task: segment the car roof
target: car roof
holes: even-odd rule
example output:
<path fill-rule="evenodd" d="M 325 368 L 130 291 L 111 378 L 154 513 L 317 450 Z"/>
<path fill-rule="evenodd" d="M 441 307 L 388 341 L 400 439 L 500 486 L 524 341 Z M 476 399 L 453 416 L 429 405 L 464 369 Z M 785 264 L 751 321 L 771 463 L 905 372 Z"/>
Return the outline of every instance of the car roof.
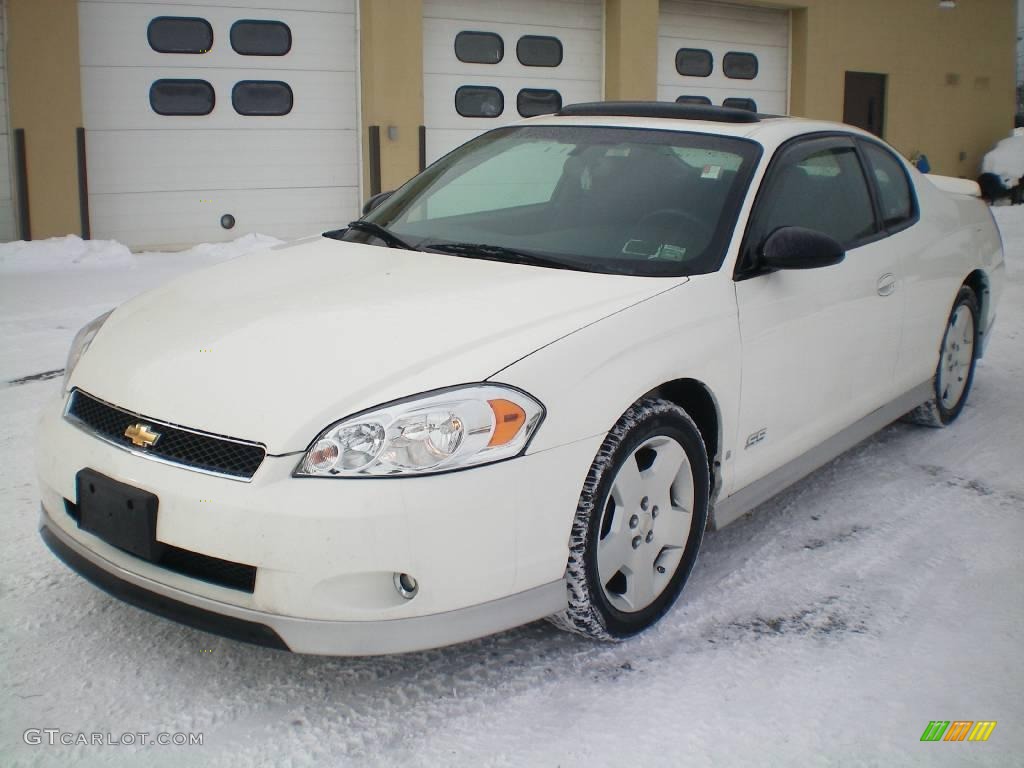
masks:
<path fill-rule="evenodd" d="M 853 126 L 836 122 L 784 116 L 759 115 L 759 120 L 752 122 L 727 122 L 703 119 L 683 119 L 671 117 L 646 117 L 626 115 L 554 115 L 539 116 L 520 121 L 514 125 L 554 125 L 616 127 L 709 134 L 751 139 L 769 148 L 773 148 L 791 139 L 802 135 L 826 132 L 840 132 L 879 140 L 874 135 Z"/>

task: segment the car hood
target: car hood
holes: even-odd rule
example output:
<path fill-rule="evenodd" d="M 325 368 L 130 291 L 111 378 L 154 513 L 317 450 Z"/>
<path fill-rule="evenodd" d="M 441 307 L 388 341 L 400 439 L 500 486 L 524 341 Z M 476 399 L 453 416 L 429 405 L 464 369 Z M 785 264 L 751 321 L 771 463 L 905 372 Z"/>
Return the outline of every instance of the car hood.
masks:
<path fill-rule="evenodd" d="M 684 282 L 687 278 L 650 278 L 586 273 L 383 248 L 317 237 L 253 254 L 181 277 L 120 306 L 107 320 L 73 373 L 70 384 L 123 408 L 178 425 L 265 444 L 272 455 L 303 450 L 325 426 L 347 415 L 391 400 L 450 385 L 482 381 L 518 359 L 582 327 Z"/>

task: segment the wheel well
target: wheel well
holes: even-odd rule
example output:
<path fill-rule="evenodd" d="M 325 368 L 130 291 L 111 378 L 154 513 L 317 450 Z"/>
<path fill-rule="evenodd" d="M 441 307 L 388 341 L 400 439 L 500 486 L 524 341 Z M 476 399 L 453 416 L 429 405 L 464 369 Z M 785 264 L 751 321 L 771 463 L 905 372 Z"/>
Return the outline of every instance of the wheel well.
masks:
<path fill-rule="evenodd" d="M 669 400 L 684 409 L 694 421 L 705 444 L 709 461 L 709 469 L 711 481 L 711 499 L 720 486 L 718 474 L 720 463 L 719 449 L 721 444 L 720 421 L 718 406 L 709 389 L 702 383 L 694 379 L 679 379 L 662 384 L 651 391 L 645 396 Z"/>
<path fill-rule="evenodd" d="M 989 280 L 986 274 L 980 269 L 972 272 L 968 275 L 963 284 L 971 288 L 976 295 L 979 303 L 979 326 L 978 333 L 982 343 L 979 346 L 979 355 L 985 347 L 985 340 L 984 336 L 989 326 L 989 319 L 988 315 L 990 304 L 990 295 Z"/>

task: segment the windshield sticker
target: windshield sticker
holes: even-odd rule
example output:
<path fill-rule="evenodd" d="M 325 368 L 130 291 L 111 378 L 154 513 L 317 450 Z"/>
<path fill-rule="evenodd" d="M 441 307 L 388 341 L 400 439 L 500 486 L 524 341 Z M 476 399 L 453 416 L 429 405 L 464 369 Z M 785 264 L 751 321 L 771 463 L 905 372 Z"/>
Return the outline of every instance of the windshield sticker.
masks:
<path fill-rule="evenodd" d="M 722 169 L 720 165 L 714 165 L 710 164 L 704 166 L 701 175 L 701 179 L 709 179 L 716 180 L 720 177 Z"/>

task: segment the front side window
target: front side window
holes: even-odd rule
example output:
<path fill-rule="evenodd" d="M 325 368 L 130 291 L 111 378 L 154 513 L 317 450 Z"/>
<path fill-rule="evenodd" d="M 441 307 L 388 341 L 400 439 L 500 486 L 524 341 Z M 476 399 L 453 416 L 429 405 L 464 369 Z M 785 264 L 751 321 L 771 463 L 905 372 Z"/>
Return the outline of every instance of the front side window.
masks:
<path fill-rule="evenodd" d="M 760 145 L 745 139 L 677 131 L 581 126 L 520 126 L 493 130 L 459 148 L 410 181 L 366 217 L 418 247 L 427 249 L 436 244 L 473 243 L 542 254 L 580 270 L 657 276 L 707 273 L 719 269 L 742 201 L 761 152 Z M 366 234 L 350 231 L 346 239 L 370 241 Z"/>
<path fill-rule="evenodd" d="M 814 149 L 793 150 L 782 158 L 781 165 L 776 166 L 758 198 L 758 207 L 748 244 L 758 249 L 770 234 L 781 227 L 794 226 L 815 230 L 831 237 L 845 247 L 853 246 L 876 231 L 875 215 L 868 187 L 854 146 L 843 144 Z"/>
<path fill-rule="evenodd" d="M 863 142 L 862 145 L 878 190 L 884 225 L 888 228 L 895 228 L 913 218 L 915 209 L 914 202 L 906 172 L 902 164 L 889 151 L 874 143 Z"/>

